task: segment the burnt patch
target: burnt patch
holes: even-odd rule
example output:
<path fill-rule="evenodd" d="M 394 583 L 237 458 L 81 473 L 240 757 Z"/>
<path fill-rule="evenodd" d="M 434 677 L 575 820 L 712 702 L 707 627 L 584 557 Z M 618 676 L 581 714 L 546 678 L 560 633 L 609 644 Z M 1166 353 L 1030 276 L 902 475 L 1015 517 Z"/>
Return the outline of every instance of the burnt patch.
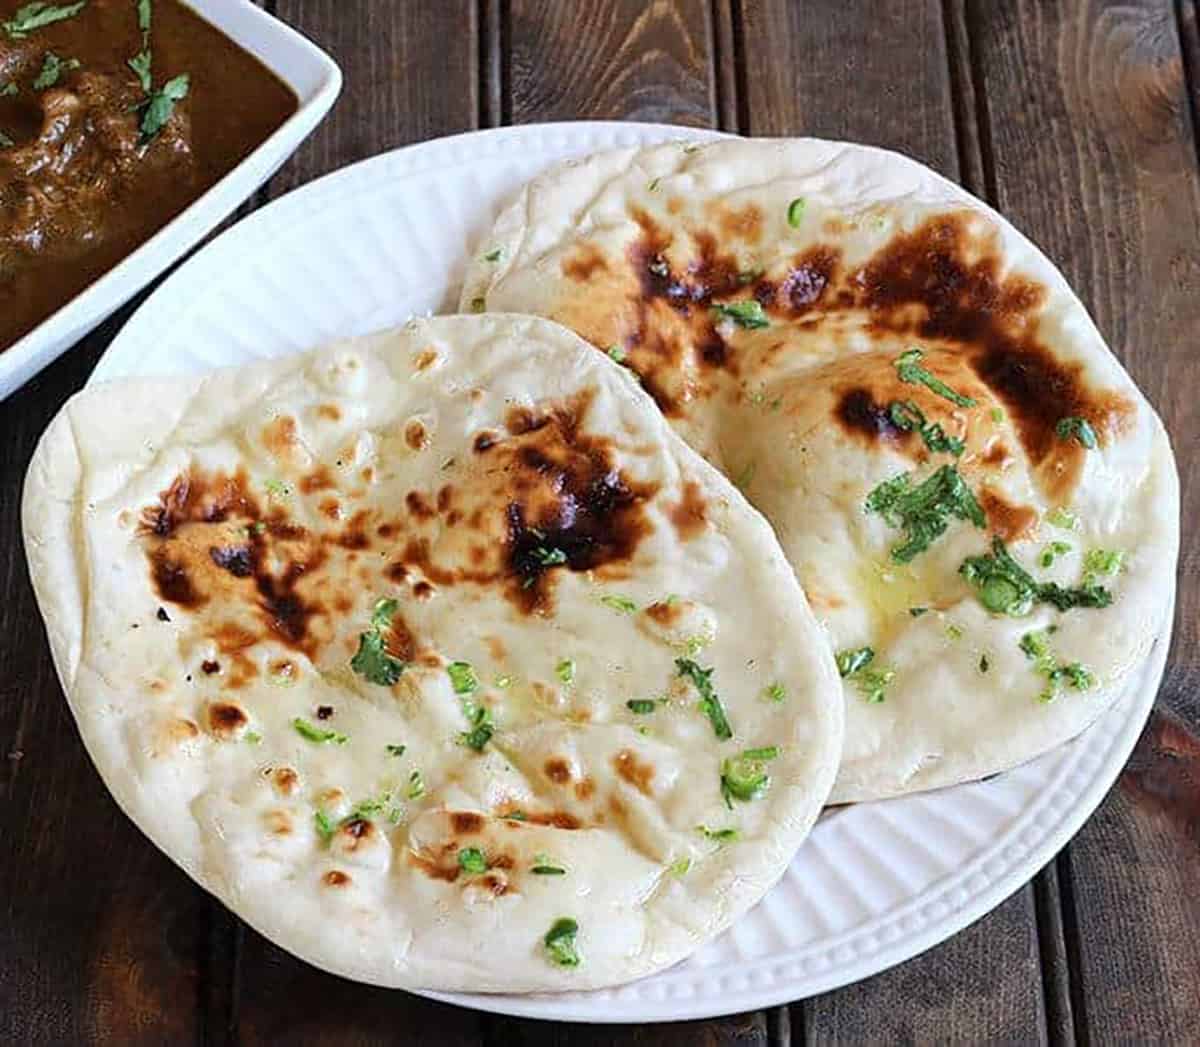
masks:
<path fill-rule="evenodd" d="M 405 505 L 409 514 L 416 519 L 422 521 L 431 520 L 438 514 L 434 506 L 422 492 L 414 490 L 408 492 L 405 497 Z"/>
<path fill-rule="evenodd" d="M 485 453 L 497 443 L 499 436 L 494 431 L 484 430 L 475 435 L 472 446 L 475 452 L 481 454 Z"/>
<path fill-rule="evenodd" d="M 299 486 L 302 493 L 309 494 L 328 489 L 336 488 L 336 481 L 328 466 L 322 464 L 301 479 Z"/>
<path fill-rule="evenodd" d="M 1033 507 L 1014 505 L 993 489 L 985 486 L 979 491 L 979 500 L 991 529 L 1008 543 L 1031 535 L 1038 521 L 1038 513 Z"/>
<path fill-rule="evenodd" d="M 207 707 L 207 721 L 210 732 L 219 738 L 228 739 L 235 737 L 237 733 L 249 724 L 249 718 L 245 711 L 238 704 L 230 702 L 214 702 Z"/>
<path fill-rule="evenodd" d="M 456 834 L 469 835 L 481 832 L 485 824 L 485 817 L 477 812 L 461 811 L 451 812 L 450 819 L 451 827 Z"/>
<path fill-rule="evenodd" d="M 216 547 L 209 547 L 209 556 L 217 566 L 238 578 L 247 578 L 254 572 L 254 554 L 252 548 L 248 546 Z"/>
<path fill-rule="evenodd" d="M 180 560 L 175 559 L 167 549 L 155 549 L 151 555 L 151 575 L 155 589 L 163 599 L 178 606 L 194 609 L 208 603 L 208 598 L 199 592 L 193 584 L 186 564 Z"/>
<path fill-rule="evenodd" d="M 144 509 L 141 514 L 139 530 L 141 534 L 164 538 L 169 537 L 182 523 L 198 520 L 209 523 L 223 522 L 231 517 L 256 520 L 261 516 L 257 501 L 249 494 L 247 475 L 240 469 L 232 476 L 220 472 L 210 477 L 193 471 L 182 472 L 159 496 L 158 504 Z"/>
<path fill-rule="evenodd" d="M 589 243 L 583 243 L 569 256 L 564 258 L 561 267 L 564 276 L 578 282 L 586 282 L 599 272 L 605 272 L 608 268 L 608 263 L 603 253 L 596 245 Z"/>
<path fill-rule="evenodd" d="M 565 758 L 557 757 L 546 761 L 543 768 L 543 772 L 548 779 L 558 785 L 564 785 L 570 782 L 572 777 L 569 763 Z"/>
<path fill-rule="evenodd" d="M 899 428 L 892 420 L 887 406 L 876 402 L 870 391 L 865 388 L 857 387 L 846 390 L 838 398 L 834 412 L 835 417 L 845 431 L 854 436 L 865 436 L 870 443 L 882 439 L 896 442 L 909 434 Z"/>

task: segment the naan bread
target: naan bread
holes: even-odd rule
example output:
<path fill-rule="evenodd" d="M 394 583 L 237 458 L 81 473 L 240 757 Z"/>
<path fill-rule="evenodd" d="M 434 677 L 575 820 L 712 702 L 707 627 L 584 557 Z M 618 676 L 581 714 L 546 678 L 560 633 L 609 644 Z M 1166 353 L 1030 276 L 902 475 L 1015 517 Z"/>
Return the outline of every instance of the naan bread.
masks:
<path fill-rule="evenodd" d="M 23 517 L 29 563 L 63 685 L 91 756 L 121 807 L 180 866 L 271 939 L 320 966 L 379 985 L 482 991 L 556 990 L 603 986 L 651 973 L 688 955 L 760 898 L 782 873 L 828 795 L 841 746 L 842 714 L 835 669 L 822 635 L 767 524 L 727 482 L 672 433 L 632 378 L 564 329 L 533 318 L 458 318 L 414 322 L 397 333 L 202 377 L 131 380 L 89 388 L 69 402 L 45 434 L 28 473 Z"/>
<path fill-rule="evenodd" d="M 1104 344 L 1081 304 L 1049 261 L 999 216 L 924 166 L 883 150 L 812 140 L 725 140 L 610 152 L 558 168 L 535 180 L 498 220 L 467 275 L 463 308 L 531 312 L 563 322 L 636 372 L 679 434 L 736 482 L 771 523 L 842 657 L 847 708 L 846 748 L 833 800 L 864 800 L 960 782 L 1006 769 L 1076 735 L 1116 698 L 1165 623 L 1178 546 L 1178 477 L 1160 421 Z M 1007 552 L 1032 576 L 1012 584 Z M 905 510 L 916 519 L 918 541 L 905 541 Z M 1042 599 L 1005 599 L 1015 588 Z"/>

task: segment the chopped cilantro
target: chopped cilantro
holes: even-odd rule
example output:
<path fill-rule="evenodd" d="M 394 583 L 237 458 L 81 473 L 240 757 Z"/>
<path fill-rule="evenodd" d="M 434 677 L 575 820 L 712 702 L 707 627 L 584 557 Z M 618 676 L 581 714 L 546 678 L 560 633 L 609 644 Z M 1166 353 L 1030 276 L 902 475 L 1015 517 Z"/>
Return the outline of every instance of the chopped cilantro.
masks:
<path fill-rule="evenodd" d="M 458 865 L 464 872 L 474 875 L 481 874 L 487 871 L 488 863 L 482 851 L 476 847 L 460 848 L 457 854 Z"/>
<path fill-rule="evenodd" d="M 657 701 L 650 699 L 633 699 L 626 702 L 626 707 L 632 712 L 639 715 L 644 715 L 653 713 L 657 706 Z"/>
<path fill-rule="evenodd" d="M 463 709 L 471 728 L 469 731 L 460 733 L 459 738 L 461 743 L 478 752 L 482 751 L 495 732 L 495 726 L 490 712 L 486 706 L 465 701 Z"/>
<path fill-rule="evenodd" d="M 1055 540 L 1046 545 L 1039 557 L 1039 563 L 1041 567 L 1048 568 L 1052 566 L 1056 558 L 1068 553 L 1073 549 L 1069 543 Z"/>
<path fill-rule="evenodd" d="M 860 648 L 843 650 L 836 654 L 835 659 L 839 673 L 843 677 L 848 677 L 868 665 L 874 659 L 874 651 L 869 645 Z"/>
<path fill-rule="evenodd" d="M 419 770 L 413 770 L 410 775 L 409 779 L 409 783 L 405 794 L 408 799 L 416 799 L 423 795 L 425 791 L 425 786 L 422 774 Z"/>
<path fill-rule="evenodd" d="M 923 349 L 914 347 L 903 353 L 896 359 L 895 364 L 899 378 L 906 383 L 924 385 L 936 394 L 964 408 L 975 406 L 975 400 L 959 394 L 929 372 L 920 362 L 924 355 Z"/>
<path fill-rule="evenodd" d="M 291 495 L 291 489 L 289 485 L 282 480 L 275 478 L 269 478 L 264 483 L 264 487 L 270 499 L 285 499 Z"/>
<path fill-rule="evenodd" d="M 314 821 L 316 830 L 319 836 L 324 843 L 328 843 L 336 830 L 336 824 L 323 810 L 317 809 L 314 814 Z"/>
<path fill-rule="evenodd" d="M 190 76 L 185 73 L 171 79 L 157 90 L 150 92 L 143 106 L 143 113 L 140 127 L 142 144 L 146 144 L 158 134 L 169 120 L 177 103 L 183 100 L 188 94 L 190 86 Z"/>
<path fill-rule="evenodd" d="M 127 65 L 137 76 L 143 92 L 149 95 L 152 90 L 152 55 L 148 49 L 144 49 L 126 61 Z"/>
<path fill-rule="evenodd" d="M 446 667 L 455 694 L 470 694 L 479 688 L 478 680 L 470 663 L 463 661 L 453 661 Z"/>
<path fill-rule="evenodd" d="M 1047 522 L 1056 527 L 1063 529 L 1074 531 L 1078 530 L 1079 522 L 1077 515 L 1060 506 L 1054 508 L 1046 517 Z"/>
<path fill-rule="evenodd" d="M 11 39 L 23 39 L 32 31 L 72 17 L 79 13 L 86 5 L 87 0 L 61 5 L 52 4 L 44 0 L 34 0 L 18 9 L 12 18 L 2 23 L 5 30 Z"/>
<path fill-rule="evenodd" d="M 510 687 L 513 681 L 511 676 L 507 675 L 496 676 L 494 683 L 496 687 L 500 689 L 506 689 Z"/>
<path fill-rule="evenodd" d="M 883 702 L 885 689 L 895 677 L 895 671 L 889 668 L 876 667 L 870 668 L 874 658 L 874 651 L 870 646 L 838 652 L 835 659 L 840 675 L 853 681 L 868 703 L 875 704 Z"/>
<path fill-rule="evenodd" d="M 389 755 L 393 757 L 402 757 L 406 750 L 406 746 L 402 744 L 386 744 L 386 750 Z"/>
<path fill-rule="evenodd" d="M 997 407 L 990 408 L 990 417 L 993 422 L 999 424 L 1004 422 L 1005 418 L 1005 413 L 1001 408 Z"/>
<path fill-rule="evenodd" d="M 80 66 L 79 60 L 74 58 L 62 59 L 51 50 L 45 53 L 41 69 L 32 85 L 34 90 L 44 90 L 56 85 L 63 74 Z"/>
<path fill-rule="evenodd" d="M 916 618 L 920 617 L 928 612 L 929 608 L 924 606 L 915 606 L 909 608 L 909 613 L 911 617 Z"/>
<path fill-rule="evenodd" d="M 297 717 L 292 720 L 293 727 L 302 737 L 311 742 L 322 744 L 331 742 L 338 745 L 345 744 L 348 740 L 348 736 L 333 730 L 325 730 L 317 727 L 304 718 Z"/>
<path fill-rule="evenodd" d="M 1087 552 L 1084 558 L 1084 583 L 1092 582 L 1099 575 L 1114 575 L 1120 571 L 1124 558 L 1124 552 L 1117 550 L 1093 549 Z"/>
<path fill-rule="evenodd" d="M 352 670 L 372 683 L 382 686 L 393 686 L 400 678 L 407 666 L 405 662 L 388 653 L 383 633 L 390 627 L 392 619 L 398 607 L 397 601 L 393 599 L 381 599 L 376 603 L 372 613 L 370 629 L 360 634 L 358 648 L 350 663 Z"/>
<path fill-rule="evenodd" d="M 543 854 L 537 854 L 534 858 L 534 864 L 531 868 L 532 873 L 538 875 L 565 875 L 566 871 L 564 867 L 555 864 L 553 860 Z"/>
<path fill-rule="evenodd" d="M 966 447 L 963 441 L 957 438 L 948 436 L 940 423 L 930 423 L 919 407 L 913 401 L 895 401 L 890 404 L 888 413 L 893 425 L 906 432 L 916 430 L 929 450 L 936 453 L 942 452 L 960 456 Z"/>
<path fill-rule="evenodd" d="M 607 351 L 607 355 L 615 362 L 619 364 L 623 364 L 626 358 L 626 351 L 623 347 L 613 344 Z"/>
<path fill-rule="evenodd" d="M 631 615 L 637 613 L 638 609 L 638 605 L 632 600 L 627 597 L 614 594 L 601 596 L 600 602 L 606 606 L 622 614 Z"/>
<path fill-rule="evenodd" d="M 263 739 L 262 733 L 252 730 L 245 733 L 244 739 L 247 743 L 257 745 L 261 743 Z"/>
<path fill-rule="evenodd" d="M 576 967 L 580 965 L 581 959 L 576 946 L 578 923 L 572 918 L 561 918 L 556 920 L 544 937 L 543 942 L 550 959 L 557 965 L 565 967 Z"/>
<path fill-rule="evenodd" d="M 982 529 L 986 524 L 986 518 L 978 502 L 954 466 L 944 465 L 915 488 L 910 485 L 910 474 L 904 473 L 880 484 L 870 492 L 865 504 L 866 511 L 879 513 L 890 526 L 904 528 L 905 540 L 891 549 L 891 558 L 897 562 L 907 563 L 929 547 L 931 543 L 945 532 L 951 517 L 970 522 Z"/>
<path fill-rule="evenodd" d="M 948 638 L 955 641 L 960 640 L 963 634 L 961 627 L 954 623 L 950 623 L 945 626 L 945 631 Z"/>
<path fill-rule="evenodd" d="M 1087 420 L 1076 416 L 1068 416 L 1059 420 L 1055 428 L 1056 435 L 1063 440 L 1074 438 L 1085 448 L 1091 450 L 1097 448 L 1098 442 L 1094 429 Z"/>
<path fill-rule="evenodd" d="M 661 182 L 661 178 L 656 177 L 648 183 L 647 188 L 649 192 L 655 192 L 658 188 Z"/>
<path fill-rule="evenodd" d="M 7 148 L 12 147 L 15 143 L 11 137 L 2 131 L 0 131 L 0 148 Z"/>
<path fill-rule="evenodd" d="M 1060 664 L 1051 651 L 1048 637 L 1049 629 L 1023 634 L 1018 646 L 1034 664 L 1034 669 L 1048 681 L 1039 696 L 1039 701 L 1050 702 L 1057 697 L 1060 684 L 1064 683 L 1076 690 L 1086 690 L 1095 685 L 1093 673 L 1080 663 Z"/>
<path fill-rule="evenodd" d="M 16 96 L 19 92 L 19 88 L 16 82 L 10 81 L 0 86 L 0 97 Z"/>
<path fill-rule="evenodd" d="M 768 686 L 764 691 L 764 695 L 767 699 L 777 703 L 782 703 L 786 698 L 786 691 L 782 683 L 776 682 Z"/>
<path fill-rule="evenodd" d="M 1034 579 L 1008 552 L 1002 539 L 994 535 L 991 555 L 970 557 L 960 566 L 960 574 L 977 589 L 980 602 L 993 613 L 1019 617 L 1028 614 L 1035 602 L 1047 602 L 1062 611 L 1075 607 L 1105 607 L 1112 603 L 1110 590 L 1086 580 L 1081 587 L 1066 588 L 1053 582 L 1041 583 Z"/>
<path fill-rule="evenodd" d="M 484 261 L 492 263 L 499 261 L 501 258 L 503 253 L 501 248 L 497 247 L 486 253 L 483 257 Z"/>
<path fill-rule="evenodd" d="M 691 857 L 684 856 L 671 863 L 668 867 L 668 872 L 678 878 L 684 876 L 690 870 L 691 864 Z"/>
<path fill-rule="evenodd" d="M 137 12 L 139 28 L 143 33 L 148 33 L 151 27 L 152 15 L 152 0 L 137 0 Z"/>
<path fill-rule="evenodd" d="M 799 197 L 792 200 L 789 204 L 787 211 L 787 223 L 793 228 L 798 228 L 802 222 L 806 207 L 806 201 L 804 197 Z"/>
<path fill-rule="evenodd" d="M 483 313 L 486 308 L 486 300 L 483 296 L 472 298 L 469 304 L 469 311 L 472 313 Z"/>
<path fill-rule="evenodd" d="M 721 844 L 736 841 L 739 837 L 739 830 L 733 827 L 715 830 L 711 829 L 704 825 L 701 825 L 696 828 L 705 838 Z"/>
<path fill-rule="evenodd" d="M 979 671 L 982 673 L 987 673 L 990 668 L 990 663 L 987 654 L 981 654 L 979 661 Z"/>
<path fill-rule="evenodd" d="M 748 299 L 730 303 L 714 303 L 712 307 L 719 317 L 734 321 L 738 326 L 748 329 L 758 329 L 768 327 L 769 321 L 761 303 L 756 299 Z"/>
<path fill-rule="evenodd" d="M 538 546 L 531 551 L 532 558 L 541 566 L 550 566 L 559 565 L 567 562 L 567 555 L 561 548 Z"/>
<path fill-rule="evenodd" d="M 711 682 L 713 667 L 703 668 L 691 659 L 677 658 L 675 664 L 678 676 L 690 679 L 701 697 L 699 708 L 710 720 L 717 738 L 723 741 L 731 738 L 733 733 L 721 701 Z"/>
<path fill-rule="evenodd" d="M 570 684 L 574 681 L 576 666 L 574 661 L 570 659 L 564 659 L 559 661 L 555 668 L 555 673 L 558 679 L 564 684 Z"/>
<path fill-rule="evenodd" d="M 744 803 L 760 798 L 768 790 L 771 780 L 764 765 L 768 761 L 778 756 L 778 749 L 774 747 L 745 750 L 739 757 L 727 758 L 721 764 L 720 782 L 722 795 L 728 807 L 732 808 L 734 798 Z"/>

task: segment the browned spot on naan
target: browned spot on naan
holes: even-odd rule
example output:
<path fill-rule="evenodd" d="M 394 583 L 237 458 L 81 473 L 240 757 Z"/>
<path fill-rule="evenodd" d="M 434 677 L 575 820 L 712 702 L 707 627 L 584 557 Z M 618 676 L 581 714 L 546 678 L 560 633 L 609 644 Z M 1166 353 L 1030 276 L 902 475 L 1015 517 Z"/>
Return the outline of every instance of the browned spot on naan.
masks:
<path fill-rule="evenodd" d="M 640 792 L 647 796 L 652 795 L 651 783 L 655 775 L 655 768 L 650 764 L 639 761 L 636 753 L 628 749 L 623 749 L 615 755 L 612 762 L 617 774 L 625 781 L 632 785 Z"/>
<path fill-rule="evenodd" d="M 707 506 L 698 483 L 694 481 L 687 481 L 684 486 L 682 498 L 680 502 L 670 507 L 669 516 L 681 540 L 688 541 L 703 533 L 707 526 Z"/>
<path fill-rule="evenodd" d="M 992 530 L 1007 542 L 1031 537 L 1038 520 L 1037 510 L 1030 506 L 1017 506 L 1010 503 L 1000 494 L 993 489 L 985 486 L 979 491 L 979 500 Z"/>
<path fill-rule="evenodd" d="M 596 245 L 585 242 L 578 247 L 571 255 L 565 258 L 562 263 L 562 271 L 565 277 L 578 281 L 586 281 L 592 278 L 597 272 L 607 269 L 607 261 L 603 253 Z"/>
<path fill-rule="evenodd" d="M 570 782 L 572 777 L 569 763 L 565 758 L 557 757 L 546 761 L 543 769 L 546 776 L 549 780 L 559 785 L 564 785 Z"/>
<path fill-rule="evenodd" d="M 249 717 L 241 706 L 234 702 L 222 701 L 210 703 L 206 712 L 208 729 L 211 734 L 223 740 L 235 739 L 249 723 Z"/>
<path fill-rule="evenodd" d="M 339 888 L 347 886 L 351 883 L 351 877 L 346 873 L 337 869 L 328 871 L 322 878 L 322 882 L 326 885 L 332 887 Z"/>
<path fill-rule="evenodd" d="M 484 815 L 474 812 L 457 811 L 450 814 L 451 826 L 456 833 L 465 835 L 478 833 L 482 830 L 485 823 Z"/>

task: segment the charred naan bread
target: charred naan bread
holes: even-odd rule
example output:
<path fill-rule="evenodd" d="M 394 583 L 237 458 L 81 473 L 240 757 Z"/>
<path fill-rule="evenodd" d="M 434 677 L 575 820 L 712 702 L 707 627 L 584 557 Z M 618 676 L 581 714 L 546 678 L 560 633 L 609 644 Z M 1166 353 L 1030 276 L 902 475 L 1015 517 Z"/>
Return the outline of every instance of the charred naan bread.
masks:
<path fill-rule="evenodd" d="M 1163 426 L 1107 348 L 1077 298 L 1043 255 L 999 216 L 920 164 L 881 150 L 821 141 L 725 140 L 611 152 L 563 166 L 534 181 L 499 219 L 468 273 L 463 308 L 534 312 L 568 325 L 636 374 L 679 434 L 733 479 L 769 518 L 838 651 L 848 711 L 845 754 L 834 801 L 881 797 L 968 780 L 1010 767 L 1077 734 L 1114 700 L 1162 627 L 1172 587 L 1178 540 L 1177 476 Z"/>
<path fill-rule="evenodd" d="M 28 473 L 23 519 L 30 567 L 60 676 L 89 751 L 117 802 L 169 856 L 272 940 L 322 967 L 381 985 L 477 991 L 551 990 L 609 985 L 671 965 L 723 929 L 778 879 L 828 795 L 841 747 L 842 712 L 834 660 L 768 525 L 721 476 L 672 433 L 633 379 L 569 332 L 539 319 L 491 317 L 416 321 L 398 333 L 203 377 L 133 380 L 90 388 L 69 402 L 45 434 Z"/>

